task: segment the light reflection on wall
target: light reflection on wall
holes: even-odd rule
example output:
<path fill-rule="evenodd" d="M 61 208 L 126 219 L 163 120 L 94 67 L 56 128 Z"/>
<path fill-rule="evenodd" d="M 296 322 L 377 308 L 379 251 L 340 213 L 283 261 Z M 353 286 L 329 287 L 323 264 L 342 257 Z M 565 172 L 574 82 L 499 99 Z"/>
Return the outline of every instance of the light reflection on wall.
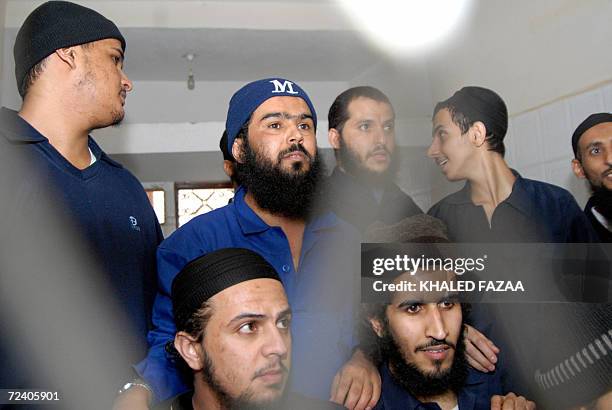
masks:
<path fill-rule="evenodd" d="M 468 14 L 472 0 L 379 0 L 374 2 L 369 0 L 338 0 L 340 4 L 354 22 L 356 29 L 363 30 L 364 34 L 378 47 L 395 56 L 421 53 L 436 46 L 455 31 Z"/>

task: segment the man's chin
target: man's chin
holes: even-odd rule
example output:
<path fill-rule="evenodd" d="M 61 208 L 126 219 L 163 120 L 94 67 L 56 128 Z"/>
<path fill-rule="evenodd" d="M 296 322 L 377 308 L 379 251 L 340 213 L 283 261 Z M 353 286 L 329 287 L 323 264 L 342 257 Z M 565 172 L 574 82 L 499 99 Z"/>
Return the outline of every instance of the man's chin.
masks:
<path fill-rule="evenodd" d="M 244 396 L 235 401 L 231 407 L 232 408 L 244 410 L 251 409 L 255 410 L 264 409 L 281 409 L 284 396 L 282 389 L 280 390 L 266 391 L 256 395 L 250 394 Z"/>

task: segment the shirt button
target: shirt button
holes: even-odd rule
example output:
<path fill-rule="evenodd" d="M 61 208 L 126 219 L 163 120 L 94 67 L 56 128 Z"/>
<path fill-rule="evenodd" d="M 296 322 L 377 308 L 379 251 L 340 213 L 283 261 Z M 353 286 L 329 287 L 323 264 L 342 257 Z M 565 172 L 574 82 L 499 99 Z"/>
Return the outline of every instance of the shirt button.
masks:
<path fill-rule="evenodd" d="M 283 272 L 285 272 L 286 273 L 290 271 L 290 266 L 285 264 L 285 265 L 282 266 L 282 268 Z"/>

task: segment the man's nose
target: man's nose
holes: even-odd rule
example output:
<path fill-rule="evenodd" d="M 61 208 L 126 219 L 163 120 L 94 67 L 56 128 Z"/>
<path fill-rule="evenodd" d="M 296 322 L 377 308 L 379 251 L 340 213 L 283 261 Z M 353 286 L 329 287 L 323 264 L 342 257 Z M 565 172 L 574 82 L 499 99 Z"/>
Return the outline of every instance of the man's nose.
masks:
<path fill-rule="evenodd" d="M 428 324 L 427 329 L 426 336 L 438 340 L 444 340 L 447 338 L 448 334 L 444 320 L 438 308 L 432 308 L 428 316 Z"/>
<path fill-rule="evenodd" d="M 286 357 L 289 350 L 290 339 L 289 335 L 276 327 L 268 331 L 265 337 L 266 337 L 262 350 L 263 356 L 276 355 L 282 358 Z"/>
<path fill-rule="evenodd" d="M 427 155 L 429 158 L 433 158 L 438 154 L 439 150 L 437 138 L 433 138 L 432 142 L 427 151 Z"/>

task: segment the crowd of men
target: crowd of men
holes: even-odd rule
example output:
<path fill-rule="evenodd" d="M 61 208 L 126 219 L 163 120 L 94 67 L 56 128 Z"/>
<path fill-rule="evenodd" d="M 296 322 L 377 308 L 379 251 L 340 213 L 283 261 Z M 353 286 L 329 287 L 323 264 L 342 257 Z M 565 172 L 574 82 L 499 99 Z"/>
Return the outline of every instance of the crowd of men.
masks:
<path fill-rule="evenodd" d="M 164 240 L 154 212 L 139 181 L 98 147 L 89 132 L 119 123 L 124 118 L 124 103 L 133 86 L 123 71 L 126 41 L 115 24 L 93 10 L 65 1 L 50 1 L 33 10 L 18 32 L 14 50 L 16 82 L 24 103 L 17 112 L 3 107 L 0 113 L 1 156 L 23 155 L 32 170 L 20 184 L 16 205 L 32 207 L 51 197 L 74 224 L 105 273 L 138 339 L 130 349 L 132 361 L 117 381 L 116 409 L 222 409 L 245 408 L 307 409 L 344 407 L 352 409 L 535 409 L 537 390 L 519 391 L 503 378 L 505 369 L 528 364 L 504 362 L 504 354 L 478 320 L 469 320 L 470 306 L 443 294 L 394 294 L 386 305 L 360 306 L 360 243 L 367 240 L 386 242 L 502 242 L 609 243 L 612 235 L 612 113 L 591 114 L 570 137 L 575 156 L 570 165 L 577 177 L 587 179 L 593 193 L 583 212 L 569 192 L 549 183 L 524 178 L 504 161 L 508 114 L 504 100 L 492 90 L 476 86 L 464 87 L 433 108 L 432 141 L 427 153 L 449 181 L 466 181 L 464 188 L 435 204 L 426 215 L 395 182 L 401 154 L 396 144 L 394 107 L 384 92 L 367 85 L 342 91 L 328 112 L 328 136 L 337 164 L 327 177 L 316 143 L 317 112 L 307 92 L 294 81 L 276 77 L 253 81 L 238 89 L 230 99 L 221 146 L 225 171 L 235 185 L 235 195 L 230 204 L 195 218 Z M 576 376 L 577 382 L 593 387 L 568 396 L 567 408 L 589 405 L 605 408 L 611 398 L 612 343 L 596 345 L 596 371 Z M 3 350 L 8 366 L 2 373 L 2 388 L 29 388 L 28 378 Z M 605 303 L 597 311 L 604 324 L 601 333 L 609 332 L 612 305 Z M 456 279 L 452 273 L 418 272 L 437 275 L 442 282 Z M 386 234 L 372 238 L 372 226 Z"/>

